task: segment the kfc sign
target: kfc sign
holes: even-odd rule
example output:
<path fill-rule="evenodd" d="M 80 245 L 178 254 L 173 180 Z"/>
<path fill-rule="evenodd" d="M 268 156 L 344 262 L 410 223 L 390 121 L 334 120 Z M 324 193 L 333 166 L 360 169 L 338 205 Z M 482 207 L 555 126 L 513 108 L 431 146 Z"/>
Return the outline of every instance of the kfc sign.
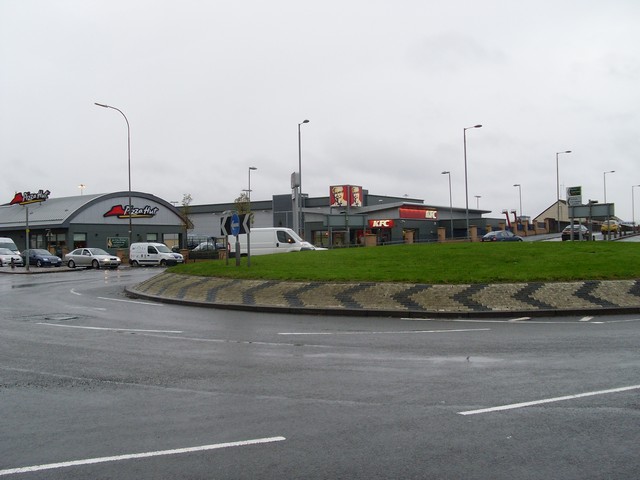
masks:
<path fill-rule="evenodd" d="M 369 224 L 369 228 L 392 228 L 394 225 L 394 221 L 390 219 L 385 219 L 387 220 L 369 220 L 368 222 Z"/>
<path fill-rule="evenodd" d="M 420 219 L 433 220 L 437 220 L 437 210 L 428 209 L 412 208 L 400 208 L 400 217 L 403 218 Z"/>

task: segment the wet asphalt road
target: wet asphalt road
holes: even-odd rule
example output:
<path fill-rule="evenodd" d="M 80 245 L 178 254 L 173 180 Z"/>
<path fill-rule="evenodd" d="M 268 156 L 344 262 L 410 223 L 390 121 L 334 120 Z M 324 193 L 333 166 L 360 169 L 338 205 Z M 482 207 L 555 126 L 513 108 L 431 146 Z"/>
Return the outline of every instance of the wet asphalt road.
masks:
<path fill-rule="evenodd" d="M 566 479 L 637 478 L 640 471 L 638 432 L 640 425 L 640 317 L 576 317 L 528 320 L 519 318 L 496 321 L 447 321 L 279 315 L 225 311 L 134 301 L 123 296 L 123 286 L 143 281 L 158 270 L 124 268 L 117 271 L 80 271 L 39 275 L 0 275 L 0 477 L 15 479 L 63 479 L 98 478 L 137 479 L 192 478 L 238 479 L 327 478 Z"/>

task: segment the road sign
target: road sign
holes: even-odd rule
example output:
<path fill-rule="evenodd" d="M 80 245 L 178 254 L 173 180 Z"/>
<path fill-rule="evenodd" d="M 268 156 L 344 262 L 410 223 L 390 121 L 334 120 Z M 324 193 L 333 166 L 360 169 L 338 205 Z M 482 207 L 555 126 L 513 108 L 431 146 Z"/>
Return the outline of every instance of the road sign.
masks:
<path fill-rule="evenodd" d="M 231 234 L 235 236 L 239 235 L 240 233 L 240 219 L 238 214 L 234 213 L 231 218 Z"/>
<path fill-rule="evenodd" d="M 220 229 L 222 236 L 235 235 L 248 233 L 250 230 L 250 220 L 253 214 L 240 214 L 242 215 L 235 214 L 222 216 L 220 222 Z M 238 229 L 236 233 L 235 227 Z"/>
<path fill-rule="evenodd" d="M 569 206 L 577 206 L 582 205 L 582 186 L 576 186 L 574 187 L 568 187 L 566 191 L 567 197 L 567 202 Z"/>

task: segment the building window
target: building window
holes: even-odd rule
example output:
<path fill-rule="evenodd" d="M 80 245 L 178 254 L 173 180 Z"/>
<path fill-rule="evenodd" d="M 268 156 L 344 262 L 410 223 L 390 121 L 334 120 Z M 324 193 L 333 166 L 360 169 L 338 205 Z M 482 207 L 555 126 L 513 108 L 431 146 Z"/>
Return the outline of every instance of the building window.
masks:
<path fill-rule="evenodd" d="M 147 233 L 146 236 L 146 241 L 149 242 L 157 242 L 158 240 L 158 234 L 156 233 Z"/>
<path fill-rule="evenodd" d="M 74 233 L 73 236 L 73 249 L 87 247 L 87 234 L 85 233 Z"/>
<path fill-rule="evenodd" d="M 170 248 L 179 247 L 179 234 L 174 233 L 172 234 L 164 234 L 163 237 L 163 243 L 166 245 Z"/>

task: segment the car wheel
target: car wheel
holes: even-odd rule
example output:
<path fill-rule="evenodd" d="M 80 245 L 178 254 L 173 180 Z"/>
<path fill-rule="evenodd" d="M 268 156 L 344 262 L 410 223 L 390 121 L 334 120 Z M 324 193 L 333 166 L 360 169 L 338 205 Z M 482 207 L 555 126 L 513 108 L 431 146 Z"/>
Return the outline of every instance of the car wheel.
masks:
<path fill-rule="evenodd" d="M 98 260 L 95 260 L 95 258 L 92 262 L 92 268 L 97 269 L 99 269 L 99 264 Z"/>
<path fill-rule="evenodd" d="M 73 260 L 69 260 L 68 263 L 68 267 L 73 269 L 74 267 L 75 269 L 76 265 L 74 261 Z"/>
<path fill-rule="evenodd" d="M 37 260 L 36 262 L 36 266 L 38 267 L 42 267 L 42 262 L 41 260 Z"/>
<path fill-rule="evenodd" d="M 130 263 L 132 267 L 136 267 L 138 266 L 138 262 L 136 260 L 132 260 Z"/>
<path fill-rule="evenodd" d="M 166 260 L 163 259 L 162 261 L 161 259 L 160 266 L 165 267 L 166 267 L 167 263 Z"/>

